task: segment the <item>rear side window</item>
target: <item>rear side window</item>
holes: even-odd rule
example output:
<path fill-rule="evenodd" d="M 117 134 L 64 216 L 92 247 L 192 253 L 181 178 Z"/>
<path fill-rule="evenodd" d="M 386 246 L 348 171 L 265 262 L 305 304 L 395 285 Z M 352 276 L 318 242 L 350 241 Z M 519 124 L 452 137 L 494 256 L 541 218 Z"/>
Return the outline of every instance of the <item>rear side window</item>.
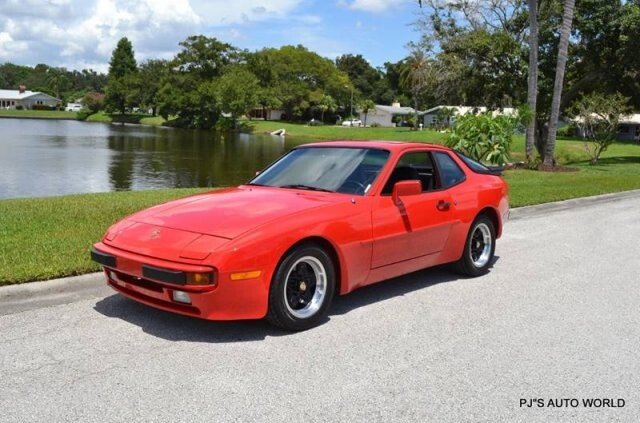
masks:
<path fill-rule="evenodd" d="M 475 172 L 480 173 L 490 173 L 490 169 L 486 167 L 486 166 L 475 160 L 474 160 L 459 152 L 455 152 L 458 156 L 469 168 Z"/>
<path fill-rule="evenodd" d="M 441 188 L 447 188 L 462 182 L 465 178 L 465 174 L 451 157 L 447 153 L 441 152 L 434 152 L 434 158 L 441 177 Z"/>

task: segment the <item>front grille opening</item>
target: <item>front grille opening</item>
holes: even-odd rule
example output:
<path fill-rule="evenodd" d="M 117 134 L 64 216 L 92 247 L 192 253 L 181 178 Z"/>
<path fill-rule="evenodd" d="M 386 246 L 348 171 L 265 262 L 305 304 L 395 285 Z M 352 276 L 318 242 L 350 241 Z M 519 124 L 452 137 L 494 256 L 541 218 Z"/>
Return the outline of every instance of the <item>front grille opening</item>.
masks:
<path fill-rule="evenodd" d="M 163 286 L 155 282 L 145 279 L 138 278 L 130 275 L 118 272 L 115 272 L 119 279 L 124 282 L 152 291 L 160 293 L 164 292 L 163 291 Z"/>

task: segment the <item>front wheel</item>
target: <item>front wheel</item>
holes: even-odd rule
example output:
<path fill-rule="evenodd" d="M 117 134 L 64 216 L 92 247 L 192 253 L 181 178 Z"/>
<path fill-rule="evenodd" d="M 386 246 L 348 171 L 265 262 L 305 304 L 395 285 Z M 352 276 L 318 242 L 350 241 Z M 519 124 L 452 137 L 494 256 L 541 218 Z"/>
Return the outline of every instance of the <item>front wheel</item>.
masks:
<path fill-rule="evenodd" d="M 487 273 L 493 261 L 496 239 L 494 223 L 485 215 L 480 215 L 473 223 L 468 234 L 463 253 L 461 258 L 456 264 L 456 271 L 464 275 L 474 277 L 483 275 Z"/>
<path fill-rule="evenodd" d="M 287 254 L 278 267 L 274 276 L 270 290 L 267 320 L 273 324 L 288 330 L 299 331 L 308 329 L 318 324 L 325 315 L 332 301 L 336 283 L 335 267 L 331 258 L 323 248 L 315 245 L 308 244 L 296 247 Z"/>

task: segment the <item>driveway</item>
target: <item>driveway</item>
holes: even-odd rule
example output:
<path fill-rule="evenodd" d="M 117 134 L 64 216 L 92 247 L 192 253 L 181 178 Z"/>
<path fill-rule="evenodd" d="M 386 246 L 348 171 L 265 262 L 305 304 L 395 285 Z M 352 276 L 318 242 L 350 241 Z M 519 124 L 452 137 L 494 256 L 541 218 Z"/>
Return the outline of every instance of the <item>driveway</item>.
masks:
<path fill-rule="evenodd" d="M 329 319 L 321 326 L 303 333 L 283 333 L 262 322 L 219 323 L 202 321 L 156 311 L 123 298 L 98 285 L 70 296 L 49 292 L 45 301 L 0 299 L 0 420 L 4 422 L 208 421 L 338 422 L 443 421 L 640 421 L 640 195 L 570 207 L 517 209 L 497 247 L 497 261 L 489 275 L 476 279 L 462 279 L 442 268 L 420 272 L 369 287 L 337 299 Z M 584 399 L 605 398 L 618 407 L 596 408 L 583 406 Z"/>

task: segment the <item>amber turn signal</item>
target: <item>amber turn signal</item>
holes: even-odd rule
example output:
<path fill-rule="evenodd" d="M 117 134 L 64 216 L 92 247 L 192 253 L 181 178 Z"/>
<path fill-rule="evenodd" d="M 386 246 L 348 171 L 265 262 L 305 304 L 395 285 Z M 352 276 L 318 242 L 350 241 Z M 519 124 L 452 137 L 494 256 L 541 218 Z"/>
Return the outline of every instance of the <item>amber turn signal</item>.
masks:
<path fill-rule="evenodd" d="M 212 273 L 186 273 L 186 285 L 210 285 L 215 283 Z"/>
<path fill-rule="evenodd" d="M 257 270 L 255 271 L 243 272 L 231 273 L 230 278 L 230 279 L 234 281 L 241 280 L 258 278 L 261 274 L 261 271 Z"/>

